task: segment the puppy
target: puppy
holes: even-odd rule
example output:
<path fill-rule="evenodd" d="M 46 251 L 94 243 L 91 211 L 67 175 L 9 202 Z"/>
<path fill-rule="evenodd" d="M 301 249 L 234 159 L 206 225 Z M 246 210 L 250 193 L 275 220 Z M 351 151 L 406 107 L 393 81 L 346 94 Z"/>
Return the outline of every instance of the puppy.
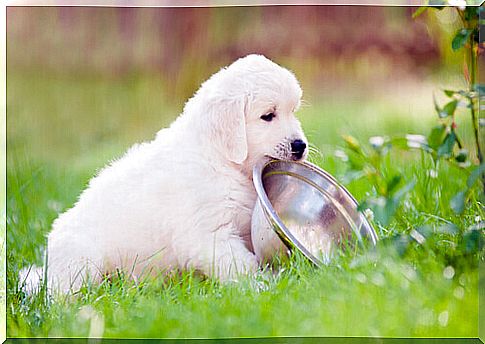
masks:
<path fill-rule="evenodd" d="M 298 82 L 292 73 L 260 55 L 249 55 L 222 69 L 207 80 L 186 104 L 183 112 L 168 129 L 161 130 L 153 141 L 136 145 L 123 156 L 106 167 L 92 179 L 73 207 L 58 217 L 48 238 L 47 255 L 47 279 L 49 288 L 66 292 L 78 289 L 87 277 L 98 282 L 104 275 L 119 269 L 136 278 L 146 273 L 156 274 L 175 269 L 193 269 L 206 275 L 228 280 L 236 279 L 238 275 L 254 272 L 258 267 L 258 258 L 253 254 L 250 237 L 250 220 L 256 197 L 251 178 L 252 168 L 258 160 L 266 156 L 295 160 L 303 159 L 307 156 L 306 139 L 299 122 L 294 115 L 299 106 L 302 92 Z M 39 282 L 38 274 L 30 272 L 28 281 L 31 285 Z"/>

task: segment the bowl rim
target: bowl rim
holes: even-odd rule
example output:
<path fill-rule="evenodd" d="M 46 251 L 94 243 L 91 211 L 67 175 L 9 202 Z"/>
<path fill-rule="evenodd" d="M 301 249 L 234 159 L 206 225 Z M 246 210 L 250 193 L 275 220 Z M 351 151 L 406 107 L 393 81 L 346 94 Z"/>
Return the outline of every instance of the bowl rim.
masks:
<path fill-rule="evenodd" d="M 358 203 L 351 193 L 332 176 L 327 172 L 314 164 L 307 161 L 301 161 L 285 160 L 269 157 L 259 161 L 253 168 L 253 182 L 258 198 L 257 200 L 261 205 L 266 220 L 270 223 L 272 228 L 288 249 L 296 248 L 313 263 L 318 266 L 326 264 L 314 255 L 293 235 L 280 218 L 273 207 L 264 189 L 262 172 L 269 164 L 281 161 L 285 163 L 302 165 L 330 181 L 333 184 L 340 190 L 347 194 L 357 208 Z M 377 245 L 378 237 L 374 228 L 362 212 L 359 212 L 359 216 L 369 229 L 368 234 L 373 245 Z M 274 227 L 273 223 L 277 224 Z"/>

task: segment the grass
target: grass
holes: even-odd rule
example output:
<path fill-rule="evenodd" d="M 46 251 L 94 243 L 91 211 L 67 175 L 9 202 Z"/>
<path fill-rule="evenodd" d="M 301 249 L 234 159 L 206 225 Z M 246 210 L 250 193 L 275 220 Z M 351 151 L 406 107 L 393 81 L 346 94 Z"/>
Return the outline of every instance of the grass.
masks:
<path fill-rule="evenodd" d="M 476 337 L 478 332 L 478 242 L 483 235 L 472 227 L 485 218 L 477 187 L 463 214 L 457 215 L 449 208 L 451 198 L 466 185 L 467 173 L 444 162 L 436 168 L 429 158 L 418 153 L 394 151 L 383 163 L 383 170 L 398 169 L 407 180 L 414 179 L 418 182 L 401 205 L 389 226 L 376 226 L 381 240 L 376 248 L 341 256 L 322 269 L 315 268 L 297 254 L 273 271 L 266 270 L 257 276 L 231 284 L 221 284 L 186 271 L 167 278 L 148 279 L 135 283 L 122 275 L 98 285 L 87 284 L 77 295 L 48 297 L 42 293 L 26 295 L 18 278 L 20 268 L 41 262 L 45 235 L 58 214 L 71 206 L 92 175 L 110 159 L 119 155 L 133 142 L 152 137 L 156 129 L 170 122 L 179 111 L 176 104 L 162 98 L 158 79 L 153 76 L 134 76 L 118 79 L 76 76 L 68 77 L 9 73 L 8 95 L 7 236 L 7 333 L 8 337 L 43 336 L 82 337 L 86 336 L 172 338 L 299 336 L 375 336 Z M 435 120 L 429 88 L 417 89 L 416 83 L 414 90 L 395 98 L 390 90 L 359 95 L 338 93 L 313 101 L 301 110 L 301 120 L 310 140 L 322 154 L 311 159 L 342 180 L 348 166 L 333 154 L 341 143 L 340 133 L 351 134 L 364 141 L 372 135 L 401 135 L 409 132 L 426 134 Z M 371 184 L 362 178 L 346 185 L 359 201 L 375 194 Z M 463 118 L 458 125 L 465 138 L 471 132 Z M 429 177 L 430 169 L 436 169 L 439 178 Z M 426 241 L 415 239 L 418 231 Z"/>

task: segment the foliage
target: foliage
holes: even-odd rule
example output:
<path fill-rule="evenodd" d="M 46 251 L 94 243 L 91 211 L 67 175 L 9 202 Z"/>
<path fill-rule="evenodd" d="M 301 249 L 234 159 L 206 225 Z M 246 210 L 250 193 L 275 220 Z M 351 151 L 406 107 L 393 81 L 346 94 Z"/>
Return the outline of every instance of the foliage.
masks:
<path fill-rule="evenodd" d="M 374 187 L 375 196 L 368 198 L 360 204 L 361 210 L 372 209 L 374 217 L 380 224 L 384 226 L 388 225 L 395 213 L 400 202 L 406 194 L 415 184 L 414 180 L 406 180 L 401 173 L 392 167 L 386 170 L 383 162 L 392 146 L 391 140 L 387 137 L 374 136 L 370 138 L 371 149 L 361 144 L 356 138 L 346 135 L 344 139 L 347 145 L 348 151 L 347 158 L 350 168 L 343 180 L 348 181 L 357 178 L 364 177 L 371 182 Z"/>
<path fill-rule="evenodd" d="M 478 6 L 455 7 L 460 19 L 462 27 L 458 29 L 453 38 L 451 43 L 451 47 L 453 51 L 465 50 L 464 56 L 465 60 L 464 69 L 464 77 L 469 88 L 465 90 L 443 90 L 444 94 L 451 100 L 442 107 L 434 100 L 435 108 L 441 123 L 432 129 L 428 138 L 431 147 L 436 148 L 435 159 L 443 157 L 454 159 L 460 163 L 464 163 L 469 157 L 468 152 L 464 149 L 460 139 L 457 135 L 455 130 L 456 126 L 455 113 L 458 107 L 463 107 L 469 110 L 474 131 L 475 139 L 475 154 L 478 160 L 479 164 L 483 164 L 483 153 L 480 146 L 479 133 L 480 122 L 477 113 L 479 112 L 478 105 L 479 98 L 483 93 L 484 86 L 477 83 L 477 63 L 479 55 L 483 49 L 483 44 L 479 40 L 479 20 L 480 14 L 484 9 Z M 413 17 L 416 17 L 424 12 L 428 7 L 421 7 L 414 13 Z"/>
<path fill-rule="evenodd" d="M 442 159 L 460 167 L 465 175 L 469 175 L 467 180 L 466 187 L 456 193 L 449 203 L 450 208 L 457 214 L 461 214 L 464 210 L 466 205 L 471 199 L 472 189 L 477 185 L 477 180 L 481 179 L 482 189 L 485 190 L 485 164 L 481 150 L 479 137 L 478 98 L 483 92 L 484 86 L 476 84 L 477 62 L 479 51 L 478 20 L 482 7 L 465 7 L 455 9 L 459 14 L 463 27 L 457 31 L 451 43 L 451 48 L 455 51 L 466 48 L 464 76 L 468 84 L 468 90 L 443 90 L 444 95 L 448 98 L 448 102 L 441 107 L 434 97 L 434 106 L 440 123 L 433 127 L 427 136 L 409 134 L 404 137 L 373 136 L 369 140 L 371 149 L 365 147 L 352 136 L 343 136 L 348 152 L 348 160 L 349 170 L 346 178 L 354 178 L 365 177 L 374 187 L 374 195 L 367 198 L 361 203 L 362 210 L 370 208 L 379 224 L 387 226 L 396 212 L 400 203 L 415 184 L 414 180 L 404 181 L 403 175 L 397 171 L 384 171 L 382 167 L 382 161 L 393 146 L 403 150 L 419 149 L 432 157 L 436 168 Z M 471 167 L 473 158 L 463 144 L 456 130 L 457 126 L 456 117 L 459 106 L 469 110 L 475 139 L 475 153 L 478 163 Z M 420 7 L 413 14 L 414 19 L 426 11 L 430 7 Z M 433 7 L 439 10 L 443 7 Z"/>

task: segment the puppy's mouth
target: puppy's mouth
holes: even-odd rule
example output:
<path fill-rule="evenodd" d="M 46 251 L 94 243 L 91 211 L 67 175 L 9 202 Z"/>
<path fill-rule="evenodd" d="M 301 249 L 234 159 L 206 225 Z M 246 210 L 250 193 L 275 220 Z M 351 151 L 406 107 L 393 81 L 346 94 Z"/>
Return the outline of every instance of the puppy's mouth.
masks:
<path fill-rule="evenodd" d="M 295 139 L 291 140 L 290 139 L 286 139 L 279 143 L 274 149 L 273 153 L 268 155 L 269 157 L 278 159 L 282 160 L 297 161 L 301 161 L 306 159 L 308 153 L 307 144 L 303 140 L 299 139 Z"/>

